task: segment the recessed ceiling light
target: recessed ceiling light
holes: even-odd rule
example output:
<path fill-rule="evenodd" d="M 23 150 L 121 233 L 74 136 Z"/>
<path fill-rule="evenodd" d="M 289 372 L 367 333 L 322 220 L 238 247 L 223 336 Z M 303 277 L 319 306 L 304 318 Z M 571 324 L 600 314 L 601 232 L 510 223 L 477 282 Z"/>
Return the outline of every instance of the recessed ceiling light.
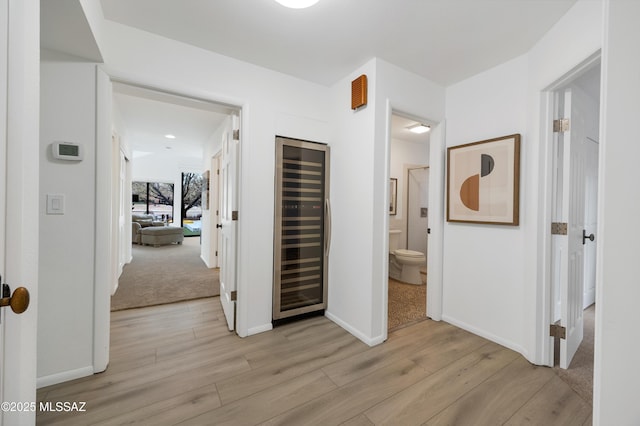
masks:
<path fill-rule="evenodd" d="M 173 148 L 171 146 L 167 146 L 165 147 L 167 150 L 171 150 Z"/>
<path fill-rule="evenodd" d="M 417 124 L 407 127 L 408 130 L 414 133 L 418 134 L 422 134 L 427 132 L 430 131 L 430 126 L 422 124 Z"/>
<path fill-rule="evenodd" d="M 290 8 L 299 9 L 306 8 L 312 6 L 318 2 L 320 0 L 276 0 L 278 3 L 286 7 Z"/>
<path fill-rule="evenodd" d="M 170 139 L 176 139 L 176 136 L 172 134 L 167 134 L 166 133 L 165 138 Z"/>

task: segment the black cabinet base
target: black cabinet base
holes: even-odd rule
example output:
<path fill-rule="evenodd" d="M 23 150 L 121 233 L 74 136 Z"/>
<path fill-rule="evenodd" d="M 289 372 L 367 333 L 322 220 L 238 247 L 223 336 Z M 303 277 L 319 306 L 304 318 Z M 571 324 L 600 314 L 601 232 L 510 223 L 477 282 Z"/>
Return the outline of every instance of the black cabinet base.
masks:
<path fill-rule="evenodd" d="M 276 320 L 272 320 L 272 327 L 276 327 L 293 322 L 313 317 L 320 316 L 324 316 L 324 310 L 317 311 L 306 313 L 294 316 Z"/>

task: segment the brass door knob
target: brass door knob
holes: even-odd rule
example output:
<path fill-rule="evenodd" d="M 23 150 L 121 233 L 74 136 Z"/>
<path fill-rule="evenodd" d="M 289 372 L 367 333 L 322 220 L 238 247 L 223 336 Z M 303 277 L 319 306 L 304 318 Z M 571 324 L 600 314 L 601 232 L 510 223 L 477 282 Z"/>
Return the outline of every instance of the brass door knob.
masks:
<path fill-rule="evenodd" d="M 16 288 L 11 296 L 0 299 L 0 306 L 10 306 L 13 312 L 17 314 L 20 314 L 26 311 L 29 305 L 30 297 L 29 292 L 26 288 L 22 287 Z"/>

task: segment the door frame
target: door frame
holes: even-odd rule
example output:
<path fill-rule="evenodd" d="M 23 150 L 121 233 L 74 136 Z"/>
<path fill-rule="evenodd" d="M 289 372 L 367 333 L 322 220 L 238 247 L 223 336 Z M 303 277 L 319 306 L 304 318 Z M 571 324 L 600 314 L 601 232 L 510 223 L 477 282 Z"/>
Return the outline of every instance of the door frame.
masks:
<path fill-rule="evenodd" d="M 99 72 L 103 71 L 109 77 L 109 92 L 100 87 L 100 79 L 98 79 L 98 126 L 103 125 L 98 130 L 98 150 L 96 154 L 96 194 L 97 212 L 110 212 L 111 206 L 107 205 L 107 201 L 112 199 L 112 165 L 111 144 L 100 143 L 100 138 L 111 138 L 111 111 L 102 111 L 106 103 L 111 107 L 112 85 L 115 82 L 154 91 L 169 95 L 225 106 L 237 111 L 242 118 L 240 122 L 240 134 L 247 134 L 248 121 L 246 111 L 249 105 L 246 101 L 233 98 L 216 97 L 207 92 L 199 91 L 188 91 L 181 87 L 173 86 L 169 84 L 150 84 L 141 77 L 121 73 L 98 66 Z M 109 363 L 110 310 L 111 282 L 116 279 L 110 267 L 112 262 L 110 256 L 96 256 L 96 265 L 93 348 L 94 355 L 94 372 L 104 371 Z M 110 253 L 111 243 L 110 239 L 111 233 L 109 227 L 97 227 L 96 232 L 96 253 Z M 242 228 L 242 221 L 238 221 L 237 244 L 236 250 L 239 254 Z M 238 151 L 239 159 L 238 173 L 241 173 L 244 144 L 241 144 Z M 239 297 L 236 303 L 236 311 L 245 312 L 243 298 Z M 242 294 L 238 270 L 236 270 L 236 289 L 239 295 Z M 242 180 L 238 179 L 238 193 L 242 191 Z M 247 335 L 247 329 L 240 329 L 237 334 Z M 105 114 L 109 117 L 109 123 L 103 122 Z M 244 327 L 244 321 L 238 321 L 237 327 L 239 323 Z M 242 202 L 239 196 L 238 203 Z"/>
<path fill-rule="evenodd" d="M 6 157 L 6 186 L 0 190 L 1 205 L 7 206 L 5 219 L 7 224 L 2 244 L 12 249 L 4 251 L 5 267 L 2 280 L 11 285 L 12 290 L 22 285 L 30 291 L 31 302 L 27 311 L 20 315 L 5 311 L 3 327 L 5 351 L 0 357 L 0 363 L 4 366 L 1 381 L 3 401 L 26 402 L 36 402 L 36 364 L 38 293 L 39 209 L 39 160 L 40 144 L 39 125 L 40 75 L 39 13 L 40 3 L 34 0 L 4 0 L 0 5 L 2 17 L 8 19 L 8 24 L 3 30 L 8 37 L 8 43 L 2 48 L 7 60 L 3 80 L 4 89 L 0 89 L 0 112 L 6 120 Z M 0 412 L 0 424 L 11 425 L 35 424 L 35 412 Z"/>
<path fill-rule="evenodd" d="M 540 206 L 541 222 L 538 230 L 540 237 L 540 243 L 538 247 L 538 256 L 542 270 L 541 297 L 537 310 L 538 335 L 537 336 L 538 348 L 537 352 L 541 355 L 540 364 L 552 367 L 554 362 L 554 338 L 549 335 L 549 326 L 553 320 L 553 313 L 554 295 L 552 287 L 552 236 L 550 232 L 554 205 L 553 197 L 555 189 L 553 168 L 555 163 L 553 146 L 554 142 L 553 122 L 556 105 L 555 93 L 588 71 L 601 62 L 601 50 L 598 50 L 541 91 L 540 142 L 542 146 L 541 155 L 541 201 Z M 600 208 L 601 198 L 598 198 L 598 209 Z"/>
<path fill-rule="evenodd" d="M 445 120 L 438 121 L 424 118 L 400 108 L 394 107 L 391 101 L 387 99 L 386 110 L 386 125 L 385 148 L 386 161 L 385 168 L 385 181 L 389 182 L 390 177 L 391 122 L 394 113 L 432 125 L 432 132 L 436 129 L 438 137 L 431 137 L 429 149 L 429 167 L 430 171 L 429 184 L 429 227 L 431 231 L 428 238 L 427 275 L 427 299 L 426 314 L 428 318 L 437 321 L 442 320 L 443 268 L 443 254 L 444 240 L 443 235 L 444 223 L 445 153 Z M 388 191 L 384 197 L 384 205 L 385 217 L 382 232 L 384 233 L 383 240 L 384 258 L 382 270 L 382 342 L 388 339 L 388 260 L 389 246 L 388 242 L 389 228 L 388 206 L 390 201 Z"/>

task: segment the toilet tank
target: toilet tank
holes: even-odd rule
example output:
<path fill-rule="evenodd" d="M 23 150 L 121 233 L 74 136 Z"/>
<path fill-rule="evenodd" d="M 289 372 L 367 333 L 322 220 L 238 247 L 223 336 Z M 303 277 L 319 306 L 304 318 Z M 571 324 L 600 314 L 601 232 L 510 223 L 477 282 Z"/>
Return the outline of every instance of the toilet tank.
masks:
<path fill-rule="evenodd" d="M 397 249 L 401 248 L 400 243 L 400 239 L 402 231 L 400 230 L 394 229 L 390 229 L 389 232 L 389 252 L 392 253 Z"/>

